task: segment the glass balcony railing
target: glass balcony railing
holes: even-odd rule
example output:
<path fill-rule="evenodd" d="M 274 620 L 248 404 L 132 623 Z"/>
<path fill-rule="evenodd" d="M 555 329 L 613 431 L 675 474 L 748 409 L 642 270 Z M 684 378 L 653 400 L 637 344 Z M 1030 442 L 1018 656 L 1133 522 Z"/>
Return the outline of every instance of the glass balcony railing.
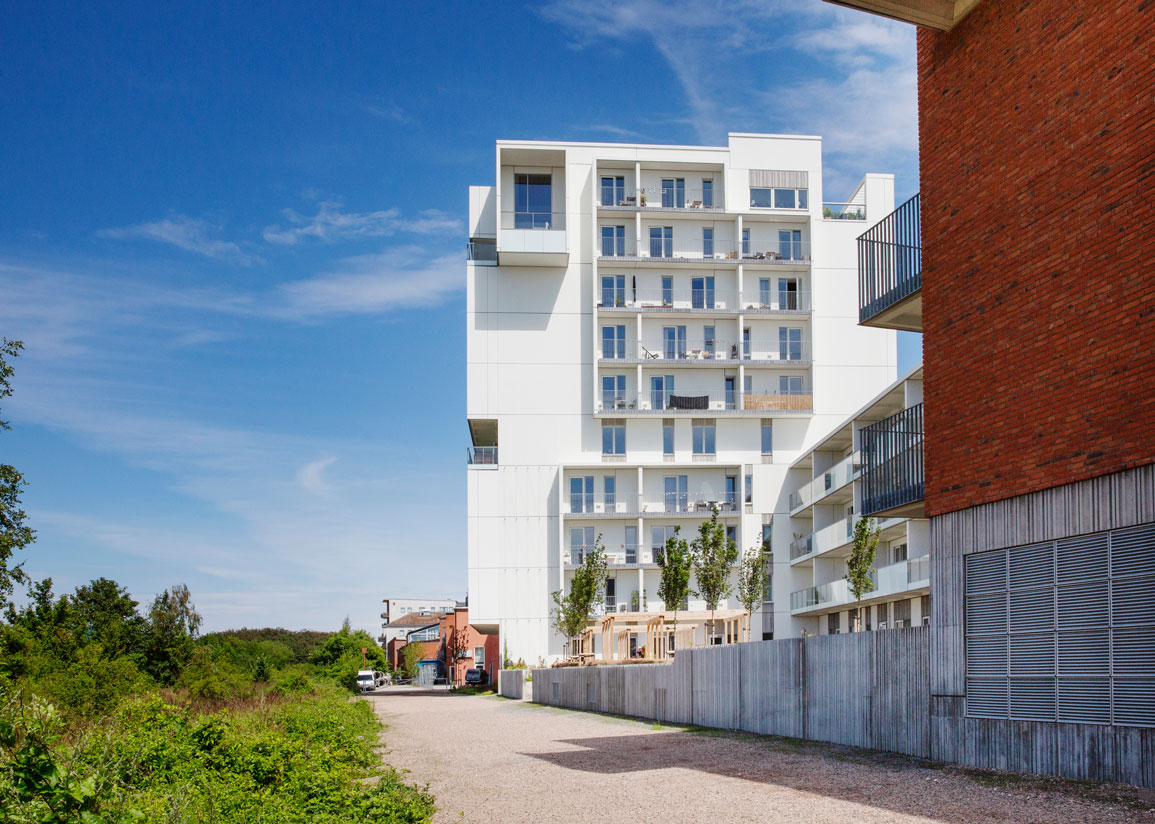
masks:
<path fill-rule="evenodd" d="M 799 339 L 788 340 L 755 338 L 740 340 L 721 338 L 697 338 L 687 337 L 673 340 L 651 339 L 641 341 L 603 338 L 599 351 L 599 360 L 624 360 L 656 365 L 666 361 L 676 361 L 690 363 L 708 361 L 743 361 L 764 362 L 773 365 L 806 365 L 812 361 L 811 341 Z"/>
<path fill-rule="evenodd" d="M 723 390 L 706 391 L 694 390 L 679 391 L 656 389 L 640 392 L 632 389 L 604 390 L 596 396 L 596 411 L 600 414 L 617 414 L 628 415 L 633 413 L 664 414 L 692 413 L 700 416 L 712 412 L 789 412 L 810 413 L 813 408 L 813 396 L 808 390 L 797 392 L 783 392 L 772 389 L 760 391 L 756 388 L 748 393 Z"/>
<path fill-rule="evenodd" d="M 688 188 L 676 185 L 666 187 L 627 188 L 622 186 L 601 185 L 598 187 L 599 207 L 603 209 L 644 210 L 660 211 L 665 210 L 685 210 L 709 212 L 724 211 L 725 200 L 721 188 Z"/>
<path fill-rule="evenodd" d="M 603 288 L 599 296 L 598 305 L 599 309 L 620 309 L 630 311 L 676 312 L 697 311 L 718 313 L 759 312 L 809 312 L 811 308 L 811 295 L 809 291 L 749 290 L 739 296 L 736 292 L 722 289 L 665 289 L 657 288 L 639 289 L 627 287 L 623 288 Z"/>
<path fill-rule="evenodd" d="M 829 202 L 824 202 L 822 210 L 823 218 L 827 220 L 844 220 L 865 221 L 866 217 L 866 210 L 864 204 Z"/>
<path fill-rule="evenodd" d="M 783 237 L 778 240 L 742 240 L 737 256 L 745 264 L 751 265 L 770 264 L 788 264 L 809 263 L 811 255 L 810 241 L 803 239 L 794 232 L 787 237 Z"/>
<path fill-rule="evenodd" d="M 907 583 L 910 585 L 925 584 L 929 582 L 930 576 L 930 559 L 929 555 L 925 555 L 907 560 Z"/>
<path fill-rule="evenodd" d="M 498 446 L 472 446 L 467 448 L 467 463 L 470 465 L 496 465 L 498 462 Z"/>
<path fill-rule="evenodd" d="M 565 212 L 535 212 L 507 211 L 502 213 L 502 229 L 547 230 L 565 230 Z"/>
<path fill-rule="evenodd" d="M 790 544 L 789 553 L 790 559 L 793 560 L 811 554 L 814 547 L 814 534 L 810 534 L 794 539 Z"/>
<path fill-rule="evenodd" d="M 497 248 L 495 242 L 482 242 L 475 241 L 467 243 L 467 260 L 479 264 L 497 264 Z"/>

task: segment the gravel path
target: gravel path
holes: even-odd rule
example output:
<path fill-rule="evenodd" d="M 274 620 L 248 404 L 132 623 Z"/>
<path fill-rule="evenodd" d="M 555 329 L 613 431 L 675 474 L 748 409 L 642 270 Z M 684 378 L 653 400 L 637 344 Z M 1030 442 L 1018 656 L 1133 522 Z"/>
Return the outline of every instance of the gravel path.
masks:
<path fill-rule="evenodd" d="M 1101 787 L 921 765 L 900 756 L 741 734 L 687 729 L 545 707 L 493 697 L 469 697 L 394 686 L 368 698 L 389 728 L 384 735 L 388 763 L 411 771 L 412 780 L 430 785 L 440 811 L 434 821 L 549 824 L 559 821 L 682 824 L 749 822 L 793 824 L 850 824 L 882 822 L 966 824 L 985 822 L 1061 822 L 1065 823 L 1155 822 L 1155 797 L 1127 788 Z"/>

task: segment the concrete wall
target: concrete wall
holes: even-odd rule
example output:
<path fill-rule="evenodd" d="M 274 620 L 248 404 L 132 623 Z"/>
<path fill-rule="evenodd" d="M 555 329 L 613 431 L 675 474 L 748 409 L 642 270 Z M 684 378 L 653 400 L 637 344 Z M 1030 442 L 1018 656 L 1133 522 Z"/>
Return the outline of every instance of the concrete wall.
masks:
<path fill-rule="evenodd" d="M 498 693 L 503 697 L 520 700 L 524 697 L 526 670 L 522 669 L 503 670 L 498 671 Z"/>
<path fill-rule="evenodd" d="M 966 719 L 964 724 L 943 705 L 944 698 L 930 696 L 931 627 L 779 640 L 685 650 L 670 664 L 646 664 L 534 669 L 534 703 L 671 722 L 830 742 L 984 767 L 1155 786 L 1155 729 Z"/>

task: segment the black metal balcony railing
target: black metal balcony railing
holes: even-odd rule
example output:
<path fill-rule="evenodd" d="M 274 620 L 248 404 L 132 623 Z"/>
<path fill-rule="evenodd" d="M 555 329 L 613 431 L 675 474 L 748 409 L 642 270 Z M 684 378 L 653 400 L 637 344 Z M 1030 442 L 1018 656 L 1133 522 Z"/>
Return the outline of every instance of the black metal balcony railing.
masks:
<path fill-rule="evenodd" d="M 858 238 L 860 323 L 865 323 L 888 308 L 921 290 L 921 250 L 920 195 L 916 195 Z"/>
<path fill-rule="evenodd" d="M 861 434 L 862 478 L 862 514 L 866 516 L 889 511 L 922 501 L 924 497 L 923 440 L 923 407 L 920 403 L 864 428 Z"/>

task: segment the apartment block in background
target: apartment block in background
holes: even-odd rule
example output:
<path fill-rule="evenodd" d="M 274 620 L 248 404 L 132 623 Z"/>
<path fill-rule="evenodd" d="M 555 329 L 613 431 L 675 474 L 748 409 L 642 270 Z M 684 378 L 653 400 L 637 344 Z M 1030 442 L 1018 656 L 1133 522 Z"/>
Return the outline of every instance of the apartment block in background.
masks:
<path fill-rule="evenodd" d="M 710 147 L 499 141 L 496 148 L 495 185 L 471 188 L 467 312 L 467 417 L 472 440 L 468 470 L 468 586 L 474 627 L 499 633 L 512 658 L 552 660 L 562 653 L 562 639 L 550 628 L 551 593 L 562 589 L 599 536 L 610 557 L 605 609 L 636 612 L 660 610 L 656 551 L 679 526 L 686 537 L 715 510 L 741 549 L 772 545 L 774 580 L 788 581 L 791 529 L 785 480 L 791 461 L 896 379 L 896 333 L 858 326 L 856 238 L 894 207 L 892 175 L 867 175 L 849 195 L 824 201 L 820 138 L 731 133 L 727 146 Z M 791 619 L 786 587 L 773 585 L 773 598 L 755 616 L 754 637 L 776 637 L 801 631 Z"/>
<path fill-rule="evenodd" d="M 920 195 L 864 234 L 860 242 L 861 322 L 872 327 L 923 331 L 925 417 L 893 421 L 863 467 L 883 494 L 863 515 L 918 501 L 929 519 L 931 543 L 933 757 L 999 768 L 1155 785 L 1155 519 L 1155 230 L 1142 202 L 1153 176 L 1151 88 L 1155 87 L 1155 8 L 1127 2 L 842 0 L 844 4 L 918 23 Z M 925 459 L 925 482 L 912 483 L 911 443 Z"/>
<path fill-rule="evenodd" d="M 894 421 L 908 419 L 922 410 L 922 370 L 921 365 L 890 386 L 792 463 L 790 477 L 795 479 L 789 499 L 793 536 L 788 549 L 791 574 L 790 611 L 791 620 L 813 635 L 891 629 L 930 624 L 930 530 L 919 502 L 909 505 L 885 499 L 893 490 L 876 486 L 875 477 L 863 471 L 863 455 L 873 453 Z M 847 580 L 847 560 L 851 552 L 855 524 L 864 510 L 870 511 L 879 532 L 871 590 L 856 600 Z M 921 450 L 921 442 L 908 444 L 912 450 Z M 921 466 L 921 454 L 913 455 Z"/>

